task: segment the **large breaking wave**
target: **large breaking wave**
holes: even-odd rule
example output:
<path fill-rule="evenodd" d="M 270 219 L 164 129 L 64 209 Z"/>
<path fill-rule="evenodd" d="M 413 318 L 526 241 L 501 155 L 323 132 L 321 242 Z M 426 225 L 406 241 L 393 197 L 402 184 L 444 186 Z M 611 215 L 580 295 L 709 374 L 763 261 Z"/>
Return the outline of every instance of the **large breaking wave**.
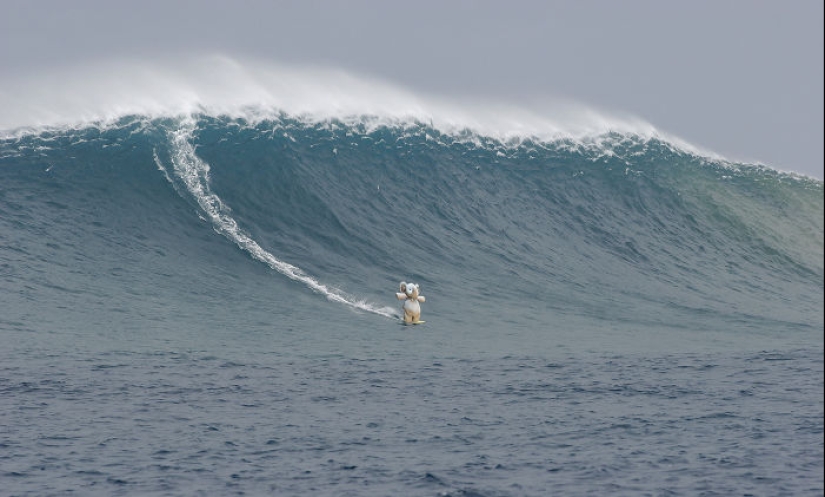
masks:
<path fill-rule="evenodd" d="M 387 317 L 396 313 L 385 305 L 398 280 L 414 278 L 440 294 L 442 317 L 475 325 L 493 319 L 561 322 L 570 317 L 682 328 L 725 327 L 822 328 L 823 232 L 822 182 L 754 165 L 732 163 L 701 151 L 636 119 L 616 119 L 569 105 L 552 116 L 491 105 L 471 107 L 423 99 L 379 83 L 359 81 L 339 72 L 286 71 L 217 59 L 209 72 L 200 66 L 179 72 L 130 65 L 131 78 L 105 91 L 105 76 L 73 99 L 49 96 L 34 86 L 27 95 L 42 96 L 38 112 L 31 97 L 15 103 L 6 94 L 0 161 L 7 201 L 12 190 L 56 188 L 69 195 L 68 210 L 87 201 L 83 189 L 95 185 L 95 191 L 134 189 L 160 207 L 170 202 L 156 180 L 161 177 L 217 231 L 259 263 L 339 304 Z M 162 214 L 131 212 L 135 221 L 149 217 L 162 224 Z M 8 215 L 6 232 L 29 229 Z M 66 77 L 66 87 L 81 87 L 83 78 Z M 5 211 L 31 208 L 23 200 Z"/>

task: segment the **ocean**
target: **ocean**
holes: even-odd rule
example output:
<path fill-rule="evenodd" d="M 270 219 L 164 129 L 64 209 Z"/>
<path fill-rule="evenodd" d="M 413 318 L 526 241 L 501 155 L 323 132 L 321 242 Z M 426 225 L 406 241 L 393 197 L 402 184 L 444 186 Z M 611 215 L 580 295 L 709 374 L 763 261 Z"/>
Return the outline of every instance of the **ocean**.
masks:
<path fill-rule="evenodd" d="M 234 115 L 202 109 L 182 114 L 134 113 L 58 126 L 33 126 L 6 131 L 0 145 L 0 495 L 327 495 L 332 496 L 823 495 L 823 181 L 702 153 L 661 135 L 623 130 L 541 138 L 527 134 L 502 136 L 420 119 L 383 119 L 380 111 L 320 118 L 284 111 Z M 402 281 L 421 285 L 423 326 L 403 326 L 397 292 Z"/>

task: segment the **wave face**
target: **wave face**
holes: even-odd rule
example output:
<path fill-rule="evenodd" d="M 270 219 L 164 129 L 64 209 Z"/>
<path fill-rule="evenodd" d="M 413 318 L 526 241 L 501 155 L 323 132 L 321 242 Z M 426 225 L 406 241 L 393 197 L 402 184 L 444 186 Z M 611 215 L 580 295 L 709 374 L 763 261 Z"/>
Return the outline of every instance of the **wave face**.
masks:
<path fill-rule="evenodd" d="M 0 217 L 2 284 L 15 310 L 2 317 L 4 326 L 66 325 L 72 312 L 84 328 L 126 315 L 131 324 L 174 317 L 207 323 L 243 314 L 247 320 L 346 321 L 349 309 L 362 319 L 396 318 L 400 307 L 394 297 L 399 281 L 416 281 L 427 298 L 422 317 L 452 330 L 536 329 L 549 341 L 560 329 L 575 334 L 591 329 L 630 330 L 645 328 L 691 331 L 715 330 L 780 335 L 823 329 L 823 182 L 768 169 L 707 158 L 655 137 L 613 131 L 580 138 L 502 140 L 471 131 L 445 131 L 421 121 L 382 123 L 373 118 L 310 120 L 284 113 L 257 120 L 202 114 L 174 117 L 129 116 L 102 127 L 93 125 L 30 131 L 0 141 Z"/>

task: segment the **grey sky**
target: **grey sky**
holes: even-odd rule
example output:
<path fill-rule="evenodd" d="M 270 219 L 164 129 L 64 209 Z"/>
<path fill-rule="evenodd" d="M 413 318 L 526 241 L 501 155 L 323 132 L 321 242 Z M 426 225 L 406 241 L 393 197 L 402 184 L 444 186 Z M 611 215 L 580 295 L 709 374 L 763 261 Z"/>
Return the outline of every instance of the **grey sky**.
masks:
<path fill-rule="evenodd" d="M 215 52 L 268 59 L 278 62 L 323 64 L 381 78 L 415 91 L 444 96 L 478 96 L 528 105 L 546 96 L 571 99 L 603 111 L 637 115 L 665 132 L 735 160 L 761 161 L 774 167 L 823 179 L 823 2 L 819 0 L 710 0 L 448 1 L 206 1 L 144 0 L 140 2 L 0 0 L 0 92 L 5 77 L 97 59 L 163 57 Z"/>

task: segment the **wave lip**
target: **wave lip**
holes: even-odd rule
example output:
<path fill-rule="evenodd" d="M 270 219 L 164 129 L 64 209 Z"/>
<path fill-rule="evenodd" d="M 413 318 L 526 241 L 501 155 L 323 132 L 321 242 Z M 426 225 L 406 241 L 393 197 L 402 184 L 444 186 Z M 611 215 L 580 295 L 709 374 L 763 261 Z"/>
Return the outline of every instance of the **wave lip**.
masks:
<path fill-rule="evenodd" d="M 445 133 L 456 136 L 468 131 L 504 142 L 531 140 L 549 142 L 565 139 L 580 140 L 613 132 L 663 140 L 684 151 L 719 158 L 676 137 L 667 135 L 640 118 L 611 116 L 572 102 L 546 102 L 538 112 L 499 102 L 422 96 L 382 81 L 353 75 L 338 69 L 311 67 L 293 67 L 248 59 L 243 61 L 218 55 L 196 57 L 181 61 L 97 63 L 9 80 L 5 88 L 0 88 L 0 130 L 7 136 L 40 129 L 110 125 L 127 116 L 142 116 L 148 119 L 197 115 L 227 116 L 253 123 L 289 115 L 311 124 L 335 119 L 349 124 L 368 123 L 374 127 L 427 123 Z"/>

